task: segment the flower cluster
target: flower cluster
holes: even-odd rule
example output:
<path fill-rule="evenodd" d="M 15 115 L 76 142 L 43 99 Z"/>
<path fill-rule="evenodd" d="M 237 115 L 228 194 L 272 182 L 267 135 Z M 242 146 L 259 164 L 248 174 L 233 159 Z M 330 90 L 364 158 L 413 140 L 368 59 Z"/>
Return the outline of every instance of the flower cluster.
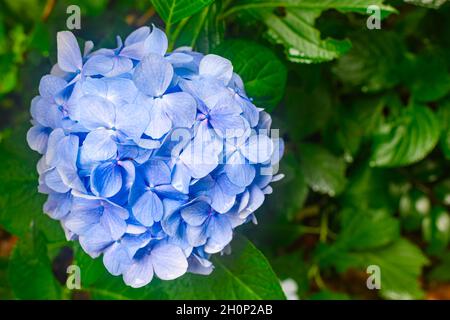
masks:
<path fill-rule="evenodd" d="M 142 27 L 130 34 L 123 42 L 118 36 L 116 49 L 101 49 L 93 51 L 93 42 L 85 42 L 83 55 L 72 32 L 59 32 L 57 36 L 58 61 L 49 74 L 42 77 L 39 86 L 39 95 L 31 101 L 32 126 L 26 137 L 31 148 L 43 155 L 38 163 L 39 191 L 49 195 L 43 209 L 50 217 L 60 221 L 68 239 L 78 240 L 84 251 L 94 258 L 103 255 L 104 265 L 112 275 L 122 275 L 127 286 L 140 287 L 149 284 L 154 274 L 162 280 L 174 279 L 188 272 L 208 274 L 212 271 L 211 254 L 223 252 L 232 239 L 234 228 L 249 221 L 255 221 L 254 212 L 263 203 L 265 195 L 272 192 L 269 183 L 282 177 L 274 169 L 282 154 L 283 144 L 270 130 L 271 117 L 254 105 L 246 95 L 242 81 L 228 60 L 214 54 L 204 55 L 184 47 L 167 54 L 168 43 L 165 34 L 157 28 Z"/>

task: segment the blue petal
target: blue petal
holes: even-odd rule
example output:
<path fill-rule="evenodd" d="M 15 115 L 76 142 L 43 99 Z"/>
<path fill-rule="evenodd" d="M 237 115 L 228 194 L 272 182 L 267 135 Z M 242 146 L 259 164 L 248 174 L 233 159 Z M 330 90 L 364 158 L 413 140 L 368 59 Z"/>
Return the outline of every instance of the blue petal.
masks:
<path fill-rule="evenodd" d="M 214 142 L 207 143 L 201 143 L 198 139 L 194 139 L 192 143 L 187 146 L 180 156 L 181 161 L 189 168 L 192 177 L 199 179 L 204 177 L 217 167 L 219 162 L 218 153 Z"/>
<path fill-rule="evenodd" d="M 146 184 L 149 186 L 153 185 L 154 186 L 161 185 L 170 184 L 171 180 L 171 174 L 170 169 L 166 163 L 161 160 L 152 160 L 154 159 L 148 161 L 139 168 L 142 170 Z"/>
<path fill-rule="evenodd" d="M 29 129 L 27 133 L 27 142 L 31 149 L 43 154 L 46 152 L 49 135 L 50 131 L 49 129 L 39 125 L 36 125 Z"/>
<path fill-rule="evenodd" d="M 236 195 L 230 194 L 229 190 L 226 190 L 224 185 L 220 184 L 221 183 L 216 183 L 212 189 L 210 190 L 208 194 L 212 200 L 211 205 L 213 209 L 220 213 L 225 213 L 231 209 L 235 203 Z"/>
<path fill-rule="evenodd" d="M 181 210 L 180 212 L 183 219 L 185 221 L 190 225 L 193 226 L 199 226 L 203 224 L 208 217 L 212 210 L 208 203 L 202 201 L 198 201 L 182 209 Z"/>
<path fill-rule="evenodd" d="M 122 178 L 122 186 L 118 193 L 109 200 L 113 202 L 124 207 L 126 206 L 129 200 L 130 192 L 132 186 L 135 180 L 136 175 L 135 170 L 135 166 L 133 161 L 118 161 L 118 165 L 119 165 Z"/>
<path fill-rule="evenodd" d="M 261 163 L 269 160 L 272 155 L 274 148 L 272 140 L 266 135 L 259 134 L 261 135 L 251 135 L 241 150 L 242 154 L 250 161 L 253 163 Z"/>
<path fill-rule="evenodd" d="M 100 75 L 104 75 L 108 73 L 109 72 L 111 72 L 114 66 L 114 60 L 109 57 L 101 55 L 94 55 L 86 61 L 83 67 L 83 75 L 89 76 Z"/>
<path fill-rule="evenodd" d="M 104 228 L 108 231 L 112 239 L 117 240 L 122 237 L 125 232 L 127 228 L 127 225 L 124 219 L 128 218 L 128 212 L 124 209 L 120 207 L 115 207 L 111 205 L 105 205 L 103 213 L 100 219 L 100 222 Z"/>
<path fill-rule="evenodd" d="M 89 254 L 92 258 L 96 258 L 109 246 L 114 242 L 107 230 L 105 230 L 101 224 L 97 224 L 92 227 L 85 233 L 79 237 L 79 241 L 81 246 L 85 252 Z"/>
<path fill-rule="evenodd" d="M 146 44 L 148 47 L 150 52 L 164 56 L 168 48 L 168 40 L 164 32 L 154 26 L 153 27 L 152 31 L 150 35 L 146 40 Z"/>
<path fill-rule="evenodd" d="M 148 160 L 150 156 L 151 152 L 151 150 L 143 149 L 138 146 L 140 145 L 126 144 L 118 144 L 118 149 L 119 159 L 132 159 L 138 163 L 139 164 L 141 164 Z M 146 139 L 142 139 L 138 141 L 142 143 L 142 140 L 148 140 Z M 150 140 L 153 141 L 155 140 Z"/>
<path fill-rule="evenodd" d="M 145 26 L 136 30 L 129 35 L 125 40 L 125 47 L 121 50 L 120 54 L 121 56 L 137 60 L 140 60 L 150 52 L 148 47 L 148 43 L 146 40 L 149 36 L 150 32 L 150 28 Z"/>
<path fill-rule="evenodd" d="M 90 178 L 90 183 L 92 191 L 95 195 L 106 198 L 110 198 L 119 192 L 122 186 L 122 176 L 120 167 L 114 162 L 104 162 L 95 167 L 92 172 Z"/>
<path fill-rule="evenodd" d="M 190 171 L 187 166 L 180 162 L 175 165 L 173 170 L 172 179 L 172 186 L 177 190 L 185 194 L 189 193 L 189 187 L 191 179 L 191 176 Z"/>
<path fill-rule="evenodd" d="M 245 218 L 249 215 L 255 211 L 263 204 L 265 196 L 261 189 L 254 185 L 249 189 L 250 196 L 248 204 L 244 210 L 239 213 L 240 217 L 244 219 Z"/>
<path fill-rule="evenodd" d="M 127 250 L 129 257 L 134 257 L 138 250 L 143 248 L 148 245 L 151 240 L 153 239 L 151 233 L 152 232 L 145 232 L 137 235 L 131 234 L 125 234 L 121 240 L 121 242 Z M 143 229 L 147 230 L 147 227 Z"/>
<path fill-rule="evenodd" d="M 120 161 L 117 163 L 121 166 L 122 175 L 124 178 L 125 176 L 123 185 L 127 190 L 130 189 L 135 180 L 135 166 L 133 161 Z"/>
<path fill-rule="evenodd" d="M 208 238 L 207 231 L 207 229 L 205 225 L 197 226 L 193 226 L 187 225 L 186 228 L 186 236 L 189 243 L 191 245 L 194 247 L 197 247 L 205 244 Z"/>
<path fill-rule="evenodd" d="M 154 271 L 159 278 L 163 280 L 171 280 L 177 278 L 186 273 L 188 265 L 186 257 L 183 252 L 179 247 L 169 244 L 162 243 L 158 243 L 152 250 L 150 254 Z"/>
<path fill-rule="evenodd" d="M 219 252 L 228 244 L 231 242 L 233 233 L 231 224 L 226 216 L 218 214 L 211 218 L 208 227 L 208 234 L 210 235 L 204 249 L 206 252 L 211 254 Z"/>
<path fill-rule="evenodd" d="M 244 158 L 238 150 L 229 157 L 227 162 L 224 167 L 225 172 L 232 183 L 236 185 L 241 187 L 245 187 L 251 184 L 255 177 L 256 173 L 254 166 L 247 164 Z"/>
<path fill-rule="evenodd" d="M 201 79 L 196 79 L 194 80 L 186 80 L 181 82 L 180 86 L 184 91 L 189 93 L 204 102 L 209 109 L 212 109 L 219 101 L 225 97 L 231 97 L 229 90 L 225 88 L 220 81 L 213 79 L 208 79 L 208 82 Z"/>
<path fill-rule="evenodd" d="M 170 63 L 165 60 L 162 56 L 152 53 L 142 59 L 136 68 L 133 75 L 133 79 L 137 88 L 149 96 L 158 97 L 165 93 L 171 82 L 174 74 L 173 68 Z"/>
<path fill-rule="evenodd" d="M 196 106 L 196 102 L 194 98 L 189 94 L 184 92 L 177 92 L 175 93 L 167 94 L 162 97 L 163 108 L 168 116 L 172 121 L 174 127 L 184 127 L 189 128 L 193 125 L 196 115 L 197 110 Z"/>
<path fill-rule="evenodd" d="M 115 56 L 112 58 L 113 64 L 113 66 L 111 71 L 105 74 L 105 76 L 109 77 L 113 77 L 126 73 L 130 72 L 133 68 L 133 63 L 131 59 L 125 57 L 119 56 Z"/>
<path fill-rule="evenodd" d="M 48 196 L 47 202 L 46 200 L 43 208 L 44 212 L 54 219 L 59 220 L 65 217 L 70 212 L 72 204 L 72 197 L 70 193 L 61 194 L 59 193 L 53 193 Z"/>
<path fill-rule="evenodd" d="M 88 56 L 94 47 L 94 45 L 93 41 L 89 41 L 91 40 L 87 41 L 86 41 L 84 45 L 83 56 Z"/>
<path fill-rule="evenodd" d="M 241 136 L 245 133 L 246 129 L 246 121 L 240 114 L 242 110 L 232 99 L 221 99 L 218 103 L 210 112 L 210 124 L 214 129 L 217 134 L 221 137 L 237 137 Z"/>
<path fill-rule="evenodd" d="M 57 169 L 55 168 L 50 170 L 45 173 L 44 178 L 46 185 L 53 190 L 60 193 L 65 193 L 69 191 L 70 191 L 70 187 L 65 184 L 62 179 Z"/>
<path fill-rule="evenodd" d="M 83 95 L 96 96 L 106 97 L 108 93 L 108 88 L 107 83 L 104 78 L 86 78 L 84 82 L 80 82 L 79 88 L 80 86 Z M 82 111 L 81 109 L 80 112 Z"/>
<path fill-rule="evenodd" d="M 43 97 L 51 100 L 62 90 L 63 90 L 67 83 L 64 79 L 51 75 L 46 75 L 41 78 L 39 85 L 39 94 Z"/>
<path fill-rule="evenodd" d="M 284 153 L 284 143 L 283 139 L 279 138 L 276 139 L 272 138 L 273 143 L 274 147 L 274 151 L 272 155 L 269 163 L 273 165 L 279 163 L 280 160 Z"/>
<path fill-rule="evenodd" d="M 127 135 L 130 139 L 138 140 L 142 135 L 145 130 L 148 126 L 149 122 L 149 114 L 146 108 L 140 105 L 134 104 L 126 104 L 116 108 L 116 112 L 115 127 L 119 130 Z"/>
<path fill-rule="evenodd" d="M 248 100 L 244 98 L 239 97 L 237 98 L 240 103 L 243 113 L 243 115 L 249 123 L 251 127 L 255 127 L 258 123 L 259 119 L 259 112 L 255 105 Z"/>
<path fill-rule="evenodd" d="M 57 32 L 57 40 L 58 64 L 60 68 L 64 71 L 69 72 L 75 72 L 82 69 L 82 59 L 80 49 L 76 39 L 72 32 L 68 31 Z"/>
<path fill-rule="evenodd" d="M 265 130 L 269 131 L 271 126 L 272 122 L 271 116 L 266 112 L 265 111 L 261 111 L 259 114 L 258 130 L 259 129 Z"/>
<path fill-rule="evenodd" d="M 82 193 L 86 193 L 86 191 L 83 183 L 78 175 L 77 170 L 76 168 L 69 166 L 59 166 L 57 169 L 65 185 L 66 185 L 74 191 L 78 191 Z"/>
<path fill-rule="evenodd" d="M 201 60 L 199 68 L 199 74 L 202 76 L 206 76 L 213 77 L 221 81 L 225 86 L 229 82 L 232 77 L 233 73 L 233 66 L 229 60 L 214 54 L 207 55 Z"/>
<path fill-rule="evenodd" d="M 145 226 L 152 226 L 155 221 L 160 221 L 163 215 L 163 206 L 161 201 L 157 195 L 154 192 L 148 191 L 143 193 L 133 206 L 132 209 L 133 214 L 136 219 Z"/>
<path fill-rule="evenodd" d="M 173 52 L 169 54 L 166 58 L 174 67 L 175 68 L 183 68 L 191 64 L 194 60 L 194 59 L 191 55 L 181 52 Z"/>
<path fill-rule="evenodd" d="M 164 109 L 164 105 L 161 99 L 155 99 L 151 106 L 150 113 L 150 120 L 146 129 L 145 134 L 155 139 L 158 139 L 168 132 L 169 132 L 172 127 L 172 122 Z"/>
<path fill-rule="evenodd" d="M 96 129 L 100 127 L 108 128 L 112 128 L 114 126 L 115 116 L 115 107 L 113 103 L 102 97 L 94 95 L 86 95 L 81 97 L 73 110 L 70 110 L 70 115 L 72 119 L 78 121 L 87 129 L 92 130 Z"/>
<path fill-rule="evenodd" d="M 135 259 L 133 260 L 131 266 L 127 270 L 123 272 L 123 278 L 125 283 L 133 288 L 137 288 L 142 287 L 150 283 L 153 277 L 153 269 L 151 261 L 150 256 L 146 255 L 139 260 Z"/>
<path fill-rule="evenodd" d="M 116 156 L 117 151 L 117 147 L 116 143 L 112 139 L 112 131 L 100 128 L 101 129 L 94 130 L 89 133 L 84 141 L 82 146 L 81 151 L 84 157 L 93 161 L 102 161 L 110 159 Z"/>
<path fill-rule="evenodd" d="M 161 220 L 161 224 L 164 231 L 165 232 L 170 236 L 175 236 L 180 225 L 182 221 L 180 216 L 178 212 L 172 212 L 172 213 L 168 215 L 165 213 L 164 219 Z M 164 201 L 164 205 L 165 203 L 167 201 Z"/>
<path fill-rule="evenodd" d="M 61 127 L 61 123 L 62 121 L 63 115 L 57 104 L 54 103 L 47 99 L 41 97 L 37 97 L 32 100 L 31 109 L 31 113 L 33 118 L 40 124 L 45 127 L 56 128 Z"/>
<path fill-rule="evenodd" d="M 180 192 L 171 185 L 169 184 L 164 184 L 166 185 L 161 185 L 154 187 L 154 191 L 162 198 L 167 198 L 179 200 L 187 200 L 188 196 L 187 195 Z"/>
<path fill-rule="evenodd" d="M 125 247 L 122 245 L 116 242 L 107 249 L 104 254 L 103 259 L 103 263 L 108 271 L 115 276 L 122 274 L 131 264 L 131 260 Z"/>
<path fill-rule="evenodd" d="M 242 186 L 239 186 L 231 182 L 226 173 L 222 172 L 217 176 L 215 177 L 217 184 L 219 184 L 226 194 L 230 195 L 232 196 L 237 195 L 245 191 L 246 187 Z"/>
<path fill-rule="evenodd" d="M 66 135 L 62 129 L 56 129 L 49 135 L 46 157 L 46 162 L 49 166 L 53 167 L 58 166 L 63 166 L 67 167 L 76 168 L 76 163 L 78 155 L 79 141 L 78 136 L 72 135 Z"/>
<path fill-rule="evenodd" d="M 188 272 L 195 274 L 206 275 L 210 275 L 214 268 L 213 264 L 208 260 L 205 258 L 203 258 L 198 255 L 194 253 L 192 253 L 188 259 L 188 265 L 189 263 Z"/>
<path fill-rule="evenodd" d="M 64 220 L 64 224 L 66 228 L 73 232 L 77 234 L 83 234 L 87 232 L 92 226 L 99 223 L 101 216 L 102 212 L 102 208 L 98 200 L 91 200 L 75 197 L 73 199 L 71 211 L 68 216 Z"/>
<path fill-rule="evenodd" d="M 143 149 L 140 150 L 142 151 L 141 155 L 142 157 L 134 159 L 139 163 L 143 163 L 148 159 L 147 155 L 151 153 L 152 150 L 157 149 L 161 146 L 161 142 L 158 140 L 156 140 L 149 138 L 150 139 L 143 137 L 137 141 L 136 144 Z"/>
<path fill-rule="evenodd" d="M 125 46 L 127 46 L 144 41 L 149 35 L 150 33 L 150 28 L 147 26 L 142 26 L 134 31 L 128 35 L 124 42 Z"/>

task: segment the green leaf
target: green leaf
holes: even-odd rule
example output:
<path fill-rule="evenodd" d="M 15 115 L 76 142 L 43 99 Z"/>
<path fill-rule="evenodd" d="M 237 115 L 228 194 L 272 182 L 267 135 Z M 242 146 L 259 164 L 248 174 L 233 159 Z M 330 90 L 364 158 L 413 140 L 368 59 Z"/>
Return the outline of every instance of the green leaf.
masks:
<path fill-rule="evenodd" d="M 293 62 L 308 63 L 317 63 L 332 60 L 347 52 L 351 48 L 351 44 L 348 40 L 322 39 L 319 31 L 314 28 L 315 20 L 320 16 L 321 12 L 317 10 L 311 10 L 291 9 L 287 11 L 285 16 L 280 17 L 270 11 L 261 11 L 256 13 L 259 19 L 263 21 L 268 28 L 267 35 L 273 42 L 283 45 L 288 59 Z"/>
<path fill-rule="evenodd" d="M 284 156 L 281 165 L 280 172 L 285 173 L 285 178 L 278 183 L 274 192 L 284 196 L 276 199 L 269 198 L 268 201 L 272 204 L 276 212 L 282 212 L 289 220 L 293 219 L 295 215 L 303 206 L 308 195 L 308 186 L 305 179 L 305 175 L 300 164 L 293 154 L 289 153 Z"/>
<path fill-rule="evenodd" d="M 45 2 L 38 0 L 17 1 L 11 0 L 5 0 L 4 3 L 9 10 L 17 16 L 24 20 L 36 21 L 40 19 L 41 16 L 40 13 L 43 12 Z"/>
<path fill-rule="evenodd" d="M 344 293 L 326 290 L 323 290 L 313 294 L 308 298 L 311 300 L 350 300 L 351 298 L 348 294 Z"/>
<path fill-rule="evenodd" d="M 314 257 L 322 267 L 333 266 L 341 273 L 351 268 L 365 273 L 368 266 L 373 265 L 380 267 L 381 275 L 381 296 L 390 299 L 417 299 L 422 297 L 423 293 L 420 288 L 418 279 L 421 274 L 422 267 L 428 264 L 428 260 L 418 247 L 403 238 L 399 238 L 399 222 L 384 210 L 370 211 L 361 211 L 357 209 L 345 209 L 342 214 L 342 229 L 334 243 L 330 245 L 323 244 L 318 247 Z"/>
<path fill-rule="evenodd" d="M 282 118 L 285 123 L 281 128 L 285 127 L 290 136 L 293 140 L 298 141 L 323 129 L 327 126 L 328 122 L 331 117 L 333 108 L 329 88 L 322 83 L 311 88 L 305 88 L 305 86 L 296 86 L 288 85 L 285 96 L 285 100 L 286 107 L 281 109 L 282 114 Z"/>
<path fill-rule="evenodd" d="M 341 273 L 351 268 L 365 273 L 368 266 L 373 265 L 380 267 L 381 279 L 381 288 L 380 292 L 381 296 L 387 299 L 418 299 L 423 298 L 424 293 L 420 287 L 419 278 L 422 272 L 422 268 L 429 263 L 428 259 L 425 257 L 419 248 L 407 240 L 401 238 L 390 245 L 367 251 L 346 251 L 340 248 L 323 246 L 319 252 L 325 256 L 329 263 L 336 266 L 337 270 Z M 365 286 L 365 282 L 360 285 Z"/>
<path fill-rule="evenodd" d="M 0 257 L 0 300 L 11 300 L 14 298 L 12 290 L 10 285 L 9 282 L 7 274 L 8 266 L 8 259 L 4 258 L 5 257 Z"/>
<path fill-rule="evenodd" d="M 47 255 L 47 250 L 46 241 L 43 235 L 33 228 L 25 238 L 20 239 L 13 251 L 9 264 L 8 273 L 11 286 L 16 297 L 20 299 L 36 299 L 43 300 L 60 298 L 61 293 L 60 288 L 53 275 L 51 263 Z"/>
<path fill-rule="evenodd" d="M 372 210 L 356 208 L 346 208 L 340 212 L 341 220 L 341 229 L 335 242 L 331 245 L 319 246 L 318 251 L 315 257 L 321 265 L 326 266 L 331 264 L 336 266 L 339 270 L 343 271 L 354 262 L 351 256 L 344 254 L 353 251 L 362 252 L 374 249 L 388 245 L 399 238 L 400 234 L 399 222 L 384 210 Z M 335 259 L 338 254 L 343 254 L 342 259 Z"/>
<path fill-rule="evenodd" d="M 335 196 L 342 192 L 347 182 L 345 175 L 345 164 L 343 159 L 335 156 L 321 146 L 313 144 L 300 144 L 300 160 L 303 172 L 304 172 L 306 181 L 313 191 L 324 193 L 331 196 Z"/>
<path fill-rule="evenodd" d="M 433 192 L 437 198 L 440 202 L 447 206 L 450 206 L 450 178 L 449 180 L 448 178 L 444 180 L 435 185 L 433 189 Z"/>
<path fill-rule="evenodd" d="M 245 10 L 266 9 L 270 9 L 282 7 L 287 8 L 297 8 L 309 10 L 320 10 L 335 9 L 344 12 L 354 12 L 367 13 L 367 8 L 371 5 L 376 5 L 381 9 L 382 16 L 386 16 L 388 14 L 397 12 L 395 8 L 383 4 L 384 0 L 324 0 L 320 1 L 314 0 L 240 0 L 238 5 L 231 7 L 223 16 L 227 16 L 240 11 Z"/>
<path fill-rule="evenodd" d="M 212 3 L 194 15 L 184 19 L 177 24 L 174 30 L 172 39 L 171 40 L 171 46 L 174 42 L 174 47 L 187 46 L 205 54 L 211 53 L 213 49 L 217 47 L 223 40 L 225 27 L 225 22 L 217 17 L 221 11 L 221 1 L 217 1 Z"/>
<path fill-rule="evenodd" d="M 440 104 L 438 112 L 438 118 L 441 119 L 442 129 L 440 140 L 440 146 L 446 158 L 450 160 L 450 99 L 446 100 Z"/>
<path fill-rule="evenodd" d="M 9 131 L 6 138 L 0 139 L 0 162 L 3 164 L 0 168 L 0 201 L 0 224 L 10 233 L 23 237 L 27 234 L 32 223 L 39 229 L 42 230 L 49 241 L 54 242 L 64 241 L 65 237 L 61 227 L 58 222 L 51 219 L 42 213 L 42 207 L 45 201 L 45 196 L 37 192 L 38 178 L 36 170 L 36 164 L 38 159 L 37 154 L 28 147 L 25 137 L 25 127 L 21 126 L 18 130 Z"/>
<path fill-rule="evenodd" d="M 279 103 L 283 96 L 287 78 L 287 73 L 286 68 L 271 50 L 254 42 L 243 40 L 229 40 L 220 45 L 214 52 L 232 61 L 235 72 L 239 74 L 244 82 L 246 91 L 249 97 L 253 98 L 253 103 L 257 106 L 271 110 Z"/>
<path fill-rule="evenodd" d="M 424 217 L 430 214 L 431 204 L 430 199 L 421 191 L 416 189 L 412 189 L 401 196 L 399 202 L 399 213 L 402 223 L 402 228 L 408 231 L 415 231 L 419 230 L 422 224 Z"/>
<path fill-rule="evenodd" d="M 357 207 L 361 209 L 383 209 L 394 210 L 398 204 L 398 199 L 395 199 L 389 192 L 389 180 L 392 179 L 393 173 L 387 169 L 377 168 L 372 168 L 368 166 L 367 161 L 358 163 L 349 177 L 349 182 L 344 192 L 340 198 L 343 205 L 346 206 Z"/>
<path fill-rule="evenodd" d="M 78 0 L 76 5 L 80 6 L 82 14 L 84 14 L 90 16 L 97 16 L 104 12 L 106 8 L 108 5 L 109 0 Z"/>
<path fill-rule="evenodd" d="M 450 251 L 448 251 L 446 252 L 440 256 L 440 262 L 433 268 L 429 274 L 428 278 L 435 281 L 450 282 Z"/>
<path fill-rule="evenodd" d="M 358 99 L 349 105 L 347 103 L 339 106 L 336 111 L 335 124 L 327 127 L 325 139 L 331 142 L 331 145 L 337 145 L 344 153 L 344 157 L 347 162 L 353 162 L 363 144 L 371 138 L 375 130 L 379 125 L 382 119 L 382 111 L 385 104 L 384 100 L 377 97 Z"/>
<path fill-rule="evenodd" d="M 404 2 L 415 5 L 420 6 L 437 9 L 441 6 L 447 2 L 447 0 L 404 0 Z"/>
<path fill-rule="evenodd" d="M 365 250 L 383 246 L 392 242 L 399 238 L 400 234 L 400 228 L 398 220 L 392 217 L 389 213 L 384 210 L 371 210 L 363 211 L 359 209 L 353 209 L 347 208 L 341 213 L 342 217 L 342 229 L 336 241 L 336 245 L 345 247 L 346 249 L 355 250 Z"/>
<path fill-rule="evenodd" d="M 12 54 L 6 54 L 1 56 L 0 57 L 0 72 L 3 76 L 0 80 L 0 95 L 6 94 L 14 89 L 17 83 L 18 73 L 18 68 L 14 63 Z"/>
<path fill-rule="evenodd" d="M 382 1 L 348 0 L 341 1 L 337 0 L 322 1 L 310 0 L 301 1 L 295 0 L 286 1 L 248 0 L 229 10 L 224 16 L 243 10 L 246 10 L 258 19 L 262 21 L 268 28 L 267 34 L 270 39 L 276 43 L 281 44 L 285 47 L 287 58 L 291 61 L 305 63 L 317 63 L 332 60 L 339 57 L 345 53 L 352 47 L 348 40 L 322 39 L 319 31 L 314 26 L 316 20 L 324 10 L 331 9 L 336 9 L 345 12 L 354 12 L 365 13 L 369 5 L 378 5 L 382 11 L 383 16 L 396 11 L 392 7 L 384 6 Z M 285 12 L 281 16 L 274 13 L 273 8 L 286 8 Z"/>
<path fill-rule="evenodd" d="M 169 26 L 179 21 L 196 13 L 206 6 L 212 3 L 215 0 L 152 0 L 153 5 L 160 16 Z"/>
<path fill-rule="evenodd" d="M 375 135 L 374 140 L 373 151 L 370 164 L 373 166 L 384 167 L 395 167 L 408 165 L 421 160 L 434 148 L 438 141 L 440 134 L 440 123 L 433 111 L 426 107 L 421 105 L 412 105 L 402 110 L 400 114 L 392 119 L 382 127 L 379 133 Z"/>
<path fill-rule="evenodd" d="M 416 101 L 425 102 L 435 101 L 446 96 L 450 91 L 450 75 L 448 66 L 446 60 L 447 52 L 443 53 L 437 52 L 426 52 L 418 56 L 412 58 L 405 73 L 405 83 L 409 88 L 413 97 Z"/>
<path fill-rule="evenodd" d="M 139 289 L 134 289 L 125 285 L 120 277 L 114 277 L 107 273 L 105 267 L 100 267 L 102 259 L 96 259 L 94 265 L 83 251 L 77 249 L 76 256 L 76 262 L 81 269 L 82 288 L 90 293 L 93 299 L 252 299 L 285 299 L 279 281 L 265 257 L 245 238 L 239 236 L 232 243 L 232 255 L 213 258 L 215 268 L 211 275 L 207 276 L 187 274 L 173 281 L 163 281 L 155 278 L 149 285 Z M 89 276 L 89 284 L 84 283 L 83 276 L 86 272 Z"/>
<path fill-rule="evenodd" d="M 450 215 L 444 208 L 436 207 L 431 210 L 430 214 L 425 217 L 422 222 L 422 231 L 424 240 L 429 243 L 427 250 L 430 254 L 439 255 L 445 251 L 448 246 L 450 238 Z"/>
<path fill-rule="evenodd" d="M 374 92 L 390 88 L 399 83 L 401 76 L 401 67 L 405 58 L 406 51 L 400 38 L 395 32 L 380 31 L 360 32 L 351 37 L 353 47 L 348 53 L 338 60 L 332 71 L 348 86 L 359 87 L 362 92 Z"/>
<path fill-rule="evenodd" d="M 271 263 L 273 267 L 280 279 L 284 280 L 289 279 L 293 279 L 297 284 L 298 288 L 297 293 L 300 297 L 304 297 L 307 293 L 309 289 L 308 266 L 303 258 L 301 253 L 297 252 L 293 253 L 287 254 L 271 259 Z"/>
<path fill-rule="evenodd" d="M 30 35 L 30 37 L 29 42 L 30 40 L 29 46 L 30 48 L 38 50 L 43 56 L 48 57 L 50 48 L 51 38 L 49 30 L 46 27 L 44 23 L 36 23 Z"/>
<path fill-rule="evenodd" d="M 381 272 L 381 295 L 388 299 L 418 299 L 423 298 L 423 292 L 420 287 L 420 284 L 418 279 L 421 274 L 423 267 L 428 264 L 428 260 L 423 254 L 419 248 L 407 240 L 402 239 L 387 247 L 371 252 L 357 254 L 360 266 L 366 267 L 370 265 L 379 265 Z"/>

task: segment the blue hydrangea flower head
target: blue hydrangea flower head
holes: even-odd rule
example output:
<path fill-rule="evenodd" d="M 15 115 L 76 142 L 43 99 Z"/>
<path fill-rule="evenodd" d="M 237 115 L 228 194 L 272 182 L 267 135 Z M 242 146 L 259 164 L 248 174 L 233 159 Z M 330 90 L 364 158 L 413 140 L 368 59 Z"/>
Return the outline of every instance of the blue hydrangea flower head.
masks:
<path fill-rule="evenodd" d="M 272 192 L 270 183 L 283 177 L 275 172 L 283 150 L 283 141 L 272 134 L 270 115 L 255 106 L 247 95 L 242 81 L 229 60 L 213 54 L 205 55 L 185 47 L 169 53 L 166 35 L 157 28 L 142 27 L 133 32 L 124 41 L 117 37 L 117 48 L 93 50 L 95 44 L 86 41 L 83 54 L 74 35 L 66 30 L 57 34 L 58 61 L 49 74 L 42 77 L 39 86 L 39 95 L 31 101 L 32 127 L 26 136 L 30 147 L 42 155 L 37 165 L 40 192 L 48 195 L 43 211 L 61 224 L 68 239 L 78 241 L 85 252 L 94 258 L 102 256 L 105 267 L 112 275 L 121 275 L 128 286 L 139 287 L 149 284 L 154 276 L 164 280 L 174 279 L 188 272 L 207 275 L 213 271 L 212 254 L 228 251 L 235 228 L 250 221 L 256 222 L 255 212 L 262 204 L 266 195 Z"/>

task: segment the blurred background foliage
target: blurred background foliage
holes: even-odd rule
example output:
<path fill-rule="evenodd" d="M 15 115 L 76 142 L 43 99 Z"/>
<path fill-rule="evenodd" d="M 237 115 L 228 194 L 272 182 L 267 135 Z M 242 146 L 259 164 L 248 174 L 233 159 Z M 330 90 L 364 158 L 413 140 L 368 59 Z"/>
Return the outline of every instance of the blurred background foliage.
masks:
<path fill-rule="evenodd" d="M 146 0 L 130 1 L 108 0 L 0 0 L 0 298 L 62 299 L 77 298 L 283 298 L 275 274 L 285 285 L 288 296 L 303 299 L 450 299 L 450 36 L 450 4 L 443 0 L 321 0 Z M 124 36 L 138 26 L 154 24 L 166 30 L 172 47 L 189 46 L 205 53 L 218 53 L 230 59 L 256 105 L 269 110 L 286 143 L 286 152 L 280 168 L 286 177 L 274 186 L 274 192 L 258 212 L 258 226 L 246 226 L 239 229 L 258 249 L 245 239 L 241 241 L 233 255 L 216 259 L 217 271 L 210 277 L 187 277 L 165 284 L 154 282 L 142 290 L 126 288 L 119 279 L 108 275 L 99 261 L 88 258 L 76 245 L 66 242 L 59 225 L 44 215 L 41 210 L 45 197 L 37 193 L 36 155 L 25 144 L 25 134 L 29 124 L 29 106 L 40 79 L 56 61 L 56 32 L 66 29 L 67 7 L 76 3 L 81 9 L 81 30 L 74 31 L 80 40 L 93 40 L 97 47 L 114 47 L 116 34 Z M 82 266 L 82 291 L 70 291 L 65 288 L 66 268 L 73 261 Z M 366 26 L 368 5 L 378 5 L 382 15 L 381 30 L 369 30 Z M 378 265 L 381 269 L 381 290 L 369 290 L 366 285 L 368 265 Z M 239 289 L 233 281 L 247 284 L 247 290 Z M 268 279 L 262 286 L 261 277 Z"/>

